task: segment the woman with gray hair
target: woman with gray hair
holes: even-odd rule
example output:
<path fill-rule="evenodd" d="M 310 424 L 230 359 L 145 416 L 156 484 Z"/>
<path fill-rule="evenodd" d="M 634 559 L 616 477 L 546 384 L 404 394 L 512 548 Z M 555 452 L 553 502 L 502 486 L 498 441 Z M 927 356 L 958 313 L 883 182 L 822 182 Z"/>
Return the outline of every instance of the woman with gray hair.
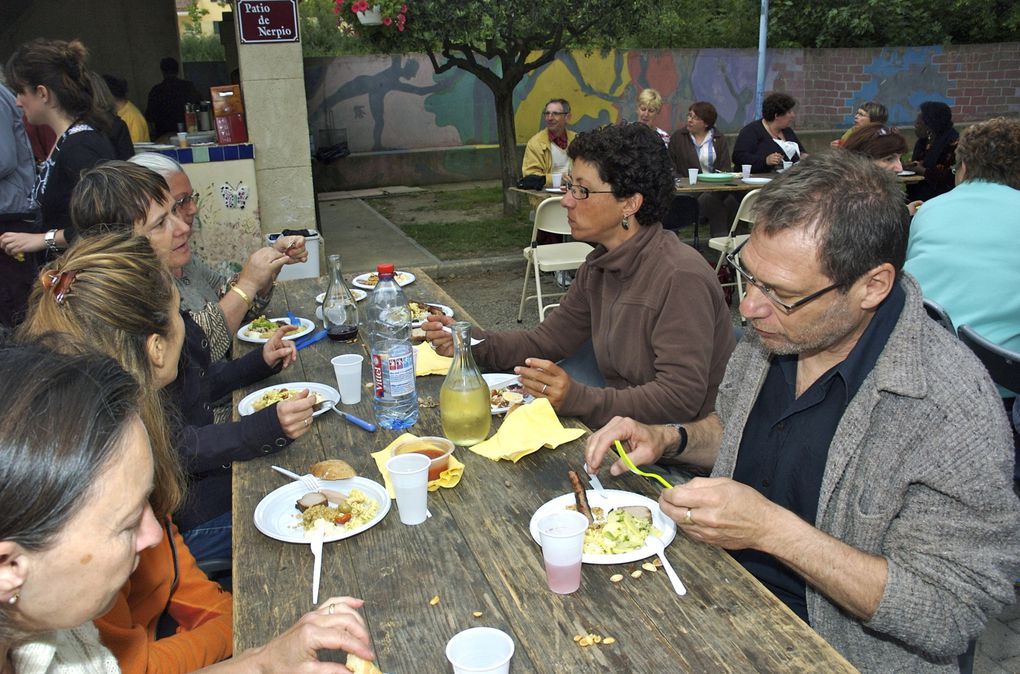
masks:
<path fill-rule="evenodd" d="M 182 265 L 171 268 L 181 297 L 181 305 L 203 329 L 209 339 L 213 361 L 222 360 L 229 350 L 234 335 L 242 323 L 263 313 L 271 298 L 275 281 L 283 265 L 307 261 L 308 254 L 301 236 L 280 236 L 273 245 L 260 248 L 250 255 L 239 272 L 229 277 L 214 270 L 193 251 L 188 248 L 188 258 Z M 168 184 L 174 203 L 174 213 L 190 227 L 189 236 L 199 226 L 197 198 L 190 181 L 182 166 L 175 160 L 165 155 L 154 153 L 140 153 L 129 159 L 132 163 L 145 167 L 162 176 Z"/>

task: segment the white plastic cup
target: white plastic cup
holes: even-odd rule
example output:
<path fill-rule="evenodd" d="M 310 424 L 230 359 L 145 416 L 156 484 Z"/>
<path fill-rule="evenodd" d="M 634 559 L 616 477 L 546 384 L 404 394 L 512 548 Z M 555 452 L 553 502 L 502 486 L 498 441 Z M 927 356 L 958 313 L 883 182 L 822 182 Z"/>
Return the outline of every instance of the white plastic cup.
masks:
<path fill-rule="evenodd" d="M 551 184 L 552 188 L 557 189 L 561 189 L 562 179 L 562 173 L 557 172 L 551 174 Z"/>
<path fill-rule="evenodd" d="M 346 405 L 353 405 L 361 402 L 363 356 L 356 354 L 343 354 L 331 359 L 337 381 L 342 403 Z"/>
<path fill-rule="evenodd" d="M 741 168 L 742 168 L 742 179 L 748 179 L 751 175 L 752 165 L 748 164 L 743 164 Z"/>
<path fill-rule="evenodd" d="M 189 146 L 187 135 L 187 132 L 178 132 L 176 135 L 177 139 L 178 147 L 185 148 Z"/>
<path fill-rule="evenodd" d="M 445 650 L 446 656 L 453 667 L 454 674 L 508 674 L 511 659 L 515 651 L 515 645 L 513 639 L 503 631 L 489 627 L 475 627 L 460 632 L 449 640 Z"/>
<path fill-rule="evenodd" d="M 569 594 L 577 590 L 580 585 L 584 535 L 589 523 L 588 518 L 578 512 L 564 511 L 548 515 L 541 520 L 538 525 L 549 589 L 557 594 Z"/>
<path fill-rule="evenodd" d="M 690 168 L 692 169 L 688 169 L 688 181 L 689 185 L 693 185 L 697 183 L 698 177 L 699 169 L 695 168 Z"/>
<path fill-rule="evenodd" d="M 415 525 L 423 523 L 427 516 L 427 480 L 430 458 L 423 454 L 411 453 L 391 457 L 387 462 L 386 466 L 396 497 L 400 521 L 406 525 Z"/>
<path fill-rule="evenodd" d="M 793 166 L 793 162 L 791 161 L 783 161 L 782 163 L 784 171 L 789 169 Z"/>

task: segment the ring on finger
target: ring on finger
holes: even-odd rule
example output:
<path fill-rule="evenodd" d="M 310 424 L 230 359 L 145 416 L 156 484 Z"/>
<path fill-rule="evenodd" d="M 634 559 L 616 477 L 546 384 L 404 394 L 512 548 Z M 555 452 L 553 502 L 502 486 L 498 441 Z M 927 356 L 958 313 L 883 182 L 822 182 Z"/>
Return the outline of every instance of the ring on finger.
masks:
<path fill-rule="evenodd" d="M 542 389 L 541 392 L 543 395 L 545 394 L 547 389 L 548 389 L 548 384 L 544 384 Z"/>
<path fill-rule="evenodd" d="M 328 606 L 328 614 L 333 616 L 334 612 L 334 603 L 330 603 Z"/>
<path fill-rule="evenodd" d="M 312 418 L 310 417 L 305 419 L 304 424 L 307 426 L 311 424 L 312 420 Z"/>
<path fill-rule="evenodd" d="M 683 523 L 689 525 L 693 525 L 694 521 L 692 515 L 692 509 L 688 508 L 684 514 Z"/>

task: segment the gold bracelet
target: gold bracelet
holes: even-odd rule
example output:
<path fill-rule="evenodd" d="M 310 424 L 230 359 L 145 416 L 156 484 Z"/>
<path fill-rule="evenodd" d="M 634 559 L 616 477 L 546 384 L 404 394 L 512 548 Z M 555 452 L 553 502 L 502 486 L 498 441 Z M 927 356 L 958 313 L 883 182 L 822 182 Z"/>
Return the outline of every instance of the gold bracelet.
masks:
<path fill-rule="evenodd" d="M 245 302 L 247 307 L 252 307 L 252 301 L 248 294 L 243 291 L 236 285 L 231 285 L 230 290 L 238 294 Z"/>

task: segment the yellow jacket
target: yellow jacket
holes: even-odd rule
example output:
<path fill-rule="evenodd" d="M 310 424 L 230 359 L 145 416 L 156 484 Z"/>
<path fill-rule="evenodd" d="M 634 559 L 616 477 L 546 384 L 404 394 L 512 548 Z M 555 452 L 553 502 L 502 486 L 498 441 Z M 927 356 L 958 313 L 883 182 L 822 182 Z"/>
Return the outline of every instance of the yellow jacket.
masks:
<path fill-rule="evenodd" d="M 117 111 L 118 116 L 123 120 L 128 127 L 132 142 L 148 142 L 150 138 L 148 125 L 143 115 L 135 105 L 128 100 L 123 107 Z"/>
<path fill-rule="evenodd" d="M 542 174 L 545 176 L 545 186 L 551 186 L 551 172 L 552 160 L 548 130 L 543 128 L 527 142 L 522 165 L 522 176 Z M 566 132 L 568 144 L 572 142 L 576 134 L 568 128 Z"/>

